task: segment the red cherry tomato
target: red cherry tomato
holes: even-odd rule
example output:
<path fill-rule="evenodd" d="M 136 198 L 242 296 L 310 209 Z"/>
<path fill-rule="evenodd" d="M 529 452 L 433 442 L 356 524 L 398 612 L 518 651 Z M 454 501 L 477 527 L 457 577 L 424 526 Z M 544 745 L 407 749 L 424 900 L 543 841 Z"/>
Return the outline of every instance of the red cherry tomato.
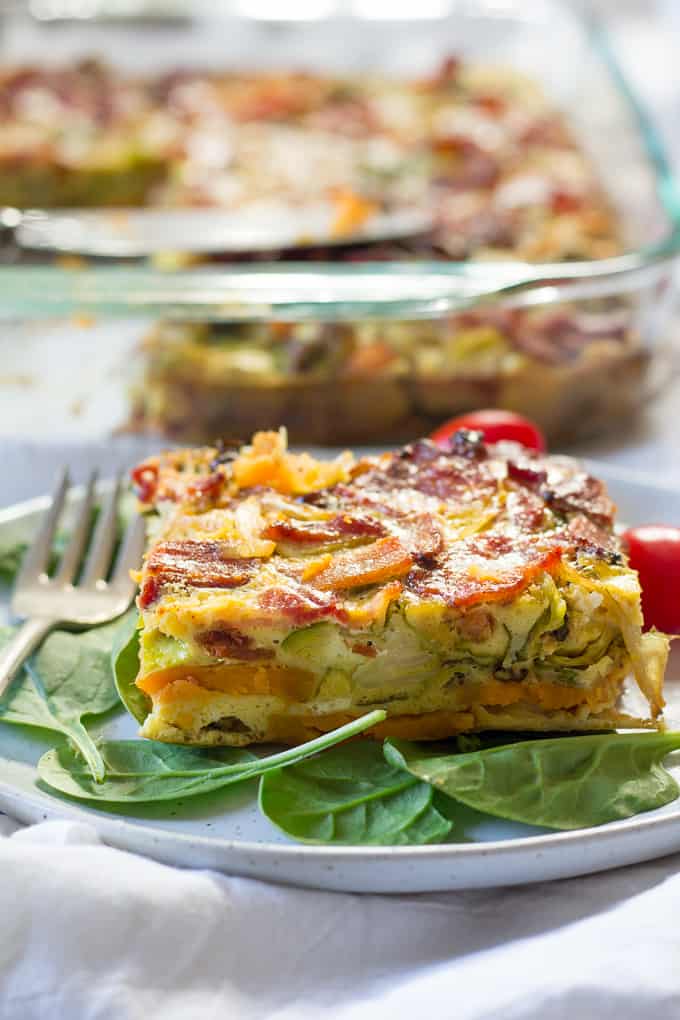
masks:
<path fill-rule="evenodd" d="M 481 432 L 487 444 L 505 440 L 515 441 L 527 448 L 545 453 L 546 447 L 545 439 L 539 428 L 527 418 L 513 412 L 497 409 L 487 409 L 468 413 L 449 420 L 433 432 L 430 438 L 439 445 L 447 447 L 449 438 L 459 429 L 467 429 Z"/>
<path fill-rule="evenodd" d="M 645 627 L 654 627 L 668 633 L 680 633 L 680 528 L 664 525 L 650 525 L 629 528 L 622 537 L 627 548 L 630 564 L 639 574 L 642 591 L 642 605 Z"/>

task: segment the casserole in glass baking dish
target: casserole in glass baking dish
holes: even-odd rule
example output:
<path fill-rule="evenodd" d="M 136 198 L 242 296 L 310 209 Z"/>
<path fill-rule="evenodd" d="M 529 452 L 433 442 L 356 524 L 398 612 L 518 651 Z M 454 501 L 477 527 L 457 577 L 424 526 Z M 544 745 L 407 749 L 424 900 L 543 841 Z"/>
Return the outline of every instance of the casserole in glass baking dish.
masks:
<path fill-rule="evenodd" d="M 133 426 L 191 439 L 247 434 L 254 429 L 287 423 L 293 438 L 316 443 L 379 441 L 408 437 L 455 413 L 485 404 L 509 407 L 533 415 L 555 439 L 599 429 L 635 407 L 647 392 L 651 355 L 665 343 L 671 302 L 666 259 L 676 248 L 679 208 L 659 141 L 603 45 L 604 38 L 557 2 L 457 4 L 454 15 L 409 23 L 340 16 L 275 29 L 239 19 L 210 43 L 200 22 L 188 34 L 198 45 L 183 56 L 189 75 L 166 74 L 177 67 L 177 50 L 144 31 L 145 65 L 175 104 L 205 102 L 205 87 L 225 89 L 239 155 L 200 173 L 186 161 L 153 193 L 160 204 L 224 203 L 240 186 L 238 166 L 249 168 L 248 156 L 278 171 L 261 174 L 260 187 L 280 195 L 289 187 L 335 189 L 339 219 L 366 216 L 366 203 L 387 207 L 397 196 L 436 204 L 436 227 L 429 235 L 381 244 L 286 250 L 199 267 L 165 257 L 157 267 L 84 268 L 78 273 L 16 267 L 0 276 L 6 313 L 49 314 L 73 309 L 161 316 L 142 346 L 143 371 L 134 389 Z M 98 28 L 75 29 L 57 28 L 58 54 L 97 55 Z M 8 32 L 8 59 L 40 45 L 41 29 Z M 229 74 L 240 62 L 259 70 L 306 68 L 310 74 Z M 131 76 L 144 48 L 140 39 L 123 52 Z M 323 137 L 347 158 L 323 162 Z M 298 175 L 290 152 L 302 144 Z M 167 43 L 175 28 L 160 32 Z"/>

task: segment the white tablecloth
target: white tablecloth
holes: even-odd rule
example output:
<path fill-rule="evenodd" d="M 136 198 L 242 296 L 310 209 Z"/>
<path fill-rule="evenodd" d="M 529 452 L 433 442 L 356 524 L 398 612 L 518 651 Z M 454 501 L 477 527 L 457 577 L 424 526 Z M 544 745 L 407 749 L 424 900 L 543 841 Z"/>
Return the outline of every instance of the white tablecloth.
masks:
<path fill-rule="evenodd" d="M 415 1017 L 466 1020 L 598 1020 L 609 1016 L 622 1020 L 680 1016 L 680 857 L 579 879 L 504 890 L 394 897 L 362 896 L 297 890 L 200 871 L 180 871 L 100 845 L 89 825 L 49 821 L 0 838 L 0 869 L 5 902 L 0 915 L 0 1016 L 5 1020 L 256 1020 L 411 1020 Z"/>

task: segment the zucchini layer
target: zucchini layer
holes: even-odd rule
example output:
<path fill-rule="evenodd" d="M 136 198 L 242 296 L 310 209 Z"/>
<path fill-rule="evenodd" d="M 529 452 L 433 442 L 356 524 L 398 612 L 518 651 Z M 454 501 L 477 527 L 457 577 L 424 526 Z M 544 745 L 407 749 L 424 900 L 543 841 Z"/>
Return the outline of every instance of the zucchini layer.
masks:
<path fill-rule="evenodd" d="M 439 700 L 429 699 L 427 706 L 416 699 L 380 703 L 388 713 L 388 719 L 368 734 L 380 739 L 389 736 L 423 740 L 440 739 L 459 733 L 486 729 L 585 730 L 625 726 L 637 727 L 653 725 L 651 721 L 629 716 L 617 708 L 629 663 L 624 655 L 620 663 L 612 665 L 608 677 L 586 691 L 542 682 L 532 676 L 523 683 L 505 683 L 491 678 L 479 684 L 468 684 L 451 691 L 442 690 Z M 214 687 L 207 687 L 189 672 L 175 678 L 153 696 L 153 710 L 142 727 L 142 735 L 156 740 L 205 745 L 230 743 L 237 746 L 260 742 L 297 743 L 342 724 L 365 713 L 369 707 L 349 698 L 330 700 L 319 698 L 294 702 L 281 693 L 274 693 L 275 684 L 268 690 L 250 694 L 226 693 L 219 688 L 219 677 L 213 678 Z"/>

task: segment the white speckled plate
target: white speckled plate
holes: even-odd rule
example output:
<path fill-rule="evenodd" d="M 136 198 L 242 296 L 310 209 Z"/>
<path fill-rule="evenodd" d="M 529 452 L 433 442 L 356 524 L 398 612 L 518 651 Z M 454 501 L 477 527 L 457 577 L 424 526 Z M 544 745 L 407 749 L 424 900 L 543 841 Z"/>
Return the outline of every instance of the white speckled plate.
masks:
<path fill-rule="evenodd" d="M 456 829 L 457 842 L 425 847 L 371 848 L 338 848 L 298 845 L 289 841 L 259 815 L 253 783 L 170 807 L 147 806 L 132 814 L 122 811 L 112 814 L 53 797 L 36 786 L 34 765 L 49 744 L 26 729 L 0 725 L 0 809 L 23 822 L 33 822 L 46 818 L 65 817 L 89 821 L 109 844 L 181 866 L 209 868 L 304 886 L 359 892 L 410 892 L 495 886 L 575 876 L 654 858 L 680 849 L 680 801 L 629 820 L 582 831 L 554 833 L 467 812 L 465 827 Z M 593 465 L 593 472 L 607 480 L 623 521 L 680 523 L 680 491 L 650 482 L 643 477 Z M 36 500 L 0 512 L 0 541 L 28 538 L 45 501 Z M 680 653 L 672 656 L 668 680 L 669 722 L 680 715 Z M 134 737 L 135 722 L 121 714 L 101 728 L 107 737 Z M 680 780 L 680 765 L 675 765 L 675 774 Z"/>

